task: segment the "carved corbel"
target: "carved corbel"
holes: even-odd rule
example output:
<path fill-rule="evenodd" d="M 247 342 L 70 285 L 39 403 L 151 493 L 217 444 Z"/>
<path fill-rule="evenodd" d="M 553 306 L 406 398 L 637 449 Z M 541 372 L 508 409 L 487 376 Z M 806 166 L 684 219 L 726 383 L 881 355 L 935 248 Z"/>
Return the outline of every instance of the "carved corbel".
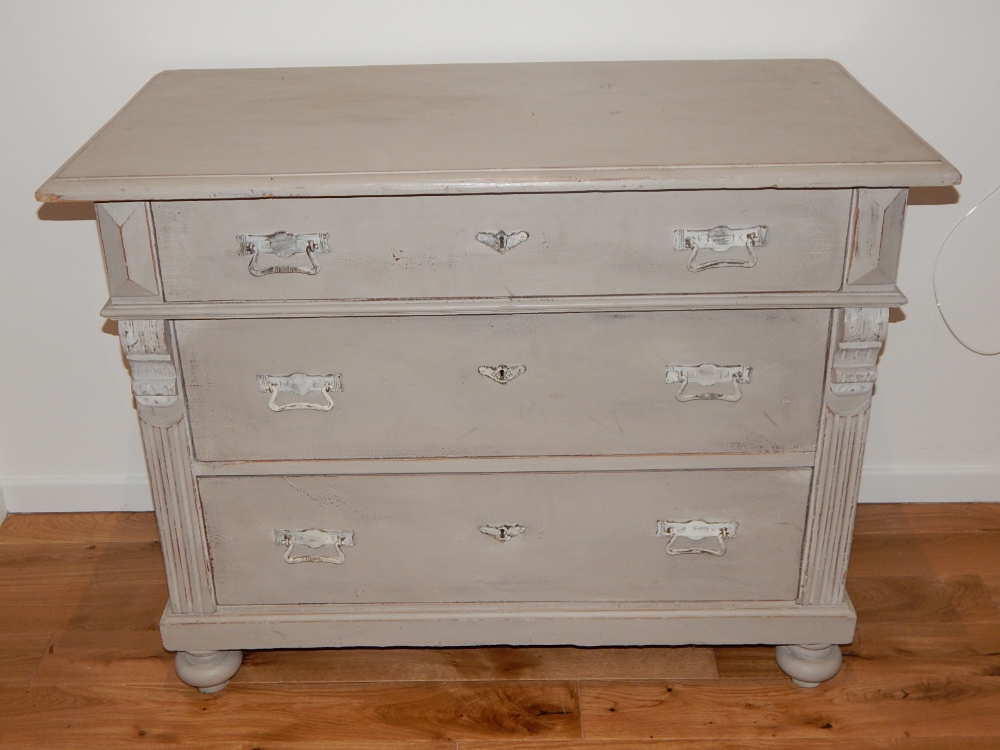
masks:
<path fill-rule="evenodd" d="M 166 328 L 163 320 L 123 320 L 118 322 L 119 333 L 122 349 L 129 364 L 132 381 L 132 388 L 140 418 L 148 423 L 161 426 L 175 422 L 182 416 L 179 401 L 177 376 Z"/>
<path fill-rule="evenodd" d="M 833 354 L 830 389 L 833 398 L 828 398 L 829 408 L 841 413 L 850 413 L 866 406 L 870 399 L 877 376 L 877 359 L 886 336 L 888 325 L 888 308 L 849 308 L 836 312 L 835 349 Z"/>
<path fill-rule="evenodd" d="M 833 349 L 824 412 L 822 416 L 809 512 L 806 525 L 799 604 L 826 606 L 843 604 L 847 570 L 866 439 L 872 392 L 877 377 L 876 364 L 888 328 L 888 308 L 850 308 L 834 312 Z"/>

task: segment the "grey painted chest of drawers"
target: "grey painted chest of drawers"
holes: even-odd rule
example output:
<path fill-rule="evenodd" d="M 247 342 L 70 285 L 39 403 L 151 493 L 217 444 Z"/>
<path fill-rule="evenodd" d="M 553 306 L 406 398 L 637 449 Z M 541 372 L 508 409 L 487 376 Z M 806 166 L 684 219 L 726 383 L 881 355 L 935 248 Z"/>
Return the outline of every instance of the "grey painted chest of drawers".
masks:
<path fill-rule="evenodd" d="M 856 618 L 844 587 L 871 394 L 890 308 L 905 301 L 894 285 L 907 187 L 954 184 L 958 172 L 828 60 L 480 65 L 166 72 L 153 80 L 39 191 L 40 200 L 95 201 L 111 295 L 103 314 L 117 321 L 137 403 L 171 595 L 160 628 L 183 680 L 205 691 L 220 690 L 239 667 L 242 649 L 500 644 L 776 644 L 779 663 L 801 685 L 817 684 L 835 674 Z"/>

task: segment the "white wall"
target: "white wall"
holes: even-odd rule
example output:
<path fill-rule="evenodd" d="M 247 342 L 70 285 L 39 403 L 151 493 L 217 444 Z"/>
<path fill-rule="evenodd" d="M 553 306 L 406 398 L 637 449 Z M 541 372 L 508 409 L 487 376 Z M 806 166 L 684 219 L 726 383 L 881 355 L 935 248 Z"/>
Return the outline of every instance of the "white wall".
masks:
<path fill-rule="evenodd" d="M 899 283 L 911 300 L 903 319 L 891 325 L 873 417 L 863 495 L 867 501 L 1000 499 L 1000 359 L 973 356 L 952 339 L 935 311 L 931 283 L 935 254 L 952 227 L 1000 181 L 1000 4 L 992 0 L 778 0 L 695 2 L 688 0 L 507 0 L 503 2 L 375 0 L 175 0 L 171 2 L 0 0 L 0 212 L 0 321 L 0 484 L 11 512 L 150 507 L 126 371 L 112 329 L 97 314 L 106 296 L 95 227 L 84 210 L 37 206 L 32 192 L 149 78 L 162 69 L 177 68 L 551 60 L 804 57 L 835 58 L 965 174 L 956 204 L 910 206 Z M 984 277 L 977 282 L 995 287 L 998 279 Z"/>

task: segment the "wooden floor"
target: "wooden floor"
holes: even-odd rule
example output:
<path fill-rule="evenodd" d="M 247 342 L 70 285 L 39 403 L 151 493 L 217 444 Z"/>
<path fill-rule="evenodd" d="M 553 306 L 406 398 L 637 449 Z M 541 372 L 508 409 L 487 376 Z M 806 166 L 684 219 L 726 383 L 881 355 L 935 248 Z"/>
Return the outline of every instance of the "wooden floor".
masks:
<path fill-rule="evenodd" d="M 772 648 L 510 649 L 288 651 L 251 653 L 227 690 L 207 697 L 175 680 L 171 657 L 159 646 L 156 625 L 166 594 L 152 514 L 54 514 L 8 517 L 0 528 L 0 748 L 82 748 L 159 747 L 184 743 L 196 748 L 382 750 L 624 750 L 847 749 L 884 748 L 1000 748 L 1000 509 L 1000 505 L 861 506 L 849 590 L 859 613 L 858 634 L 837 677 L 814 691 L 797 688 L 775 667 Z"/>

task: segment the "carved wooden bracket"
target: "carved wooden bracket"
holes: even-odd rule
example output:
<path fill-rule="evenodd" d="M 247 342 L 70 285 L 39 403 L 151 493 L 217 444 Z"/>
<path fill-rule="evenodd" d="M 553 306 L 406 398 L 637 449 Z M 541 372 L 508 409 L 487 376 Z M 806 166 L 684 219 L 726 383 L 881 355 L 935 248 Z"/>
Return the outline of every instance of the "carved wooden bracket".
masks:
<path fill-rule="evenodd" d="M 877 358 L 886 336 L 888 323 L 888 308 L 849 308 L 842 311 L 839 323 L 839 334 L 833 358 L 830 388 L 832 393 L 838 397 L 870 396 L 877 377 Z"/>
<path fill-rule="evenodd" d="M 141 416 L 145 418 L 144 409 L 154 408 L 175 407 L 179 401 L 176 369 L 171 354 L 165 326 L 163 320 L 123 320 L 118 323 L 121 345 L 130 367 L 133 393 Z"/>

